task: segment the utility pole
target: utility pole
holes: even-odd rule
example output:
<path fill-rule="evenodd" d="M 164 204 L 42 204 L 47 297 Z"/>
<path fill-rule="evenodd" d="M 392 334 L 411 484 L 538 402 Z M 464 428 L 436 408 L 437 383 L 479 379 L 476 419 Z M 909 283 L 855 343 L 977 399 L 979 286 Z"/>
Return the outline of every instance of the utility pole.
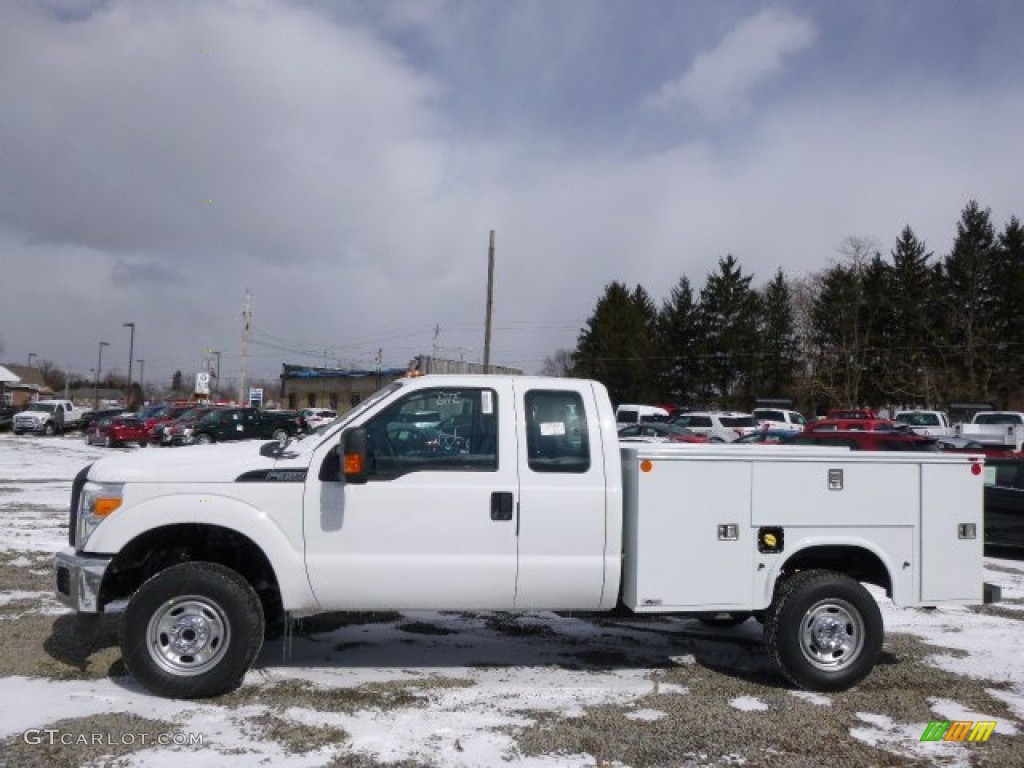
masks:
<path fill-rule="evenodd" d="M 382 368 L 382 348 L 378 348 L 377 356 L 376 361 L 376 388 L 379 390 L 381 386 Z"/>
<path fill-rule="evenodd" d="M 96 371 L 96 375 L 94 387 L 94 409 L 99 411 L 99 386 L 102 367 L 102 352 L 104 347 L 109 346 L 109 342 L 104 341 L 100 341 L 98 351 L 98 361 Z"/>
<path fill-rule="evenodd" d="M 140 366 L 140 379 L 139 377 L 140 390 L 142 393 L 142 398 L 144 404 L 146 399 L 144 392 L 144 367 L 145 359 L 137 359 L 136 361 Z"/>
<path fill-rule="evenodd" d="M 128 377 L 128 387 L 125 405 L 127 407 L 131 399 L 132 385 L 132 374 L 133 352 L 135 328 L 135 322 L 125 322 L 122 326 L 130 328 L 129 368 Z"/>
<path fill-rule="evenodd" d="M 242 315 L 243 319 L 242 342 L 242 355 L 241 370 L 239 392 L 239 402 L 243 404 L 247 403 L 248 353 L 250 340 L 252 312 L 251 308 L 252 296 L 252 290 L 247 287 L 245 305 Z"/>
<path fill-rule="evenodd" d="M 439 346 L 438 345 L 440 330 L 439 324 L 435 326 L 433 348 L 430 364 L 426 373 L 432 373 L 434 369 L 434 362 L 437 358 Z"/>
<path fill-rule="evenodd" d="M 495 259 L 495 231 L 491 229 L 489 239 L 487 285 L 486 304 L 485 331 L 483 358 L 484 374 L 491 373 L 490 362 L 490 353 L 492 322 L 493 296 L 493 286 Z"/>

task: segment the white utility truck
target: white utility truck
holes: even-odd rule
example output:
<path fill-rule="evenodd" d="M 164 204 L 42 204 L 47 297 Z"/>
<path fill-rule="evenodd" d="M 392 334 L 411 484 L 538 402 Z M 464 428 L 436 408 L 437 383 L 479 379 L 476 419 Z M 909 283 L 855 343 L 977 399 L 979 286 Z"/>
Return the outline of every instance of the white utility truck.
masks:
<path fill-rule="evenodd" d="M 1008 411 L 982 411 L 975 414 L 971 422 L 966 424 L 957 424 L 955 431 L 957 436 L 974 440 L 984 445 L 1002 448 L 1018 452 L 1024 450 L 1024 413 Z"/>
<path fill-rule="evenodd" d="M 998 600 L 998 591 L 982 585 L 983 457 L 951 454 L 851 452 L 837 448 L 635 444 L 620 446 L 608 393 L 598 382 L 565 378 L 437 375 L 398 380 L 322 430 L 294 442 L 202 446 L 105 458 L 80 471 L 72 487 L 69 546 L 56 555 L 56 594 L 76 611 L 95 614 L 120 602 L 121 647 L 126 668 L 149 690 L 169 697 L 192 698 L 222 694 L 238 685 L 261 648 L 267 626 L 289 628 L 291 619 L 323 612 L 412 610 L 605 611 L 627 609 L 637 614 L 681 614 L 721 620 L 754 617 L 763 623 L 765 644 L 783 672 L 797 685 L 814 690 L 844 690 L 869 674 L 880 652 L 884 633 L 878 604 L 862 583 L 877 585 L 899 606 L 937 606 Z M 435 411 L 442 417 L 423 426 L 406 416 Z"/>

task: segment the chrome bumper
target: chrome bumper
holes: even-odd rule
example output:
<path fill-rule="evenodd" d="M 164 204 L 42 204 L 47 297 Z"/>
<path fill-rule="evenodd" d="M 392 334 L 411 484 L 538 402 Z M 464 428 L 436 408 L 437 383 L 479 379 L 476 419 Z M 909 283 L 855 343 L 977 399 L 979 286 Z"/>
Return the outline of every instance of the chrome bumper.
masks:
<path fill-rule="evenodd" d="M 100 611 L 98 603 L 103 576 L 112 561 L 112 557 L 100 555 L 77 555 L 72 547 L 68 547 L 55 554 L 55 589 L 57 598 L 69 607 L 79 612 L 96 613 Z"/>

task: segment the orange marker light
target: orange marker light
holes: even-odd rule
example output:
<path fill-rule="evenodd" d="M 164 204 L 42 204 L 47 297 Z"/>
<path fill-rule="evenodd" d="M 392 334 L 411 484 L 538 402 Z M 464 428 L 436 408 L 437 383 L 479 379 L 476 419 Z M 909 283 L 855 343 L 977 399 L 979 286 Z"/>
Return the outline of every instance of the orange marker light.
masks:
<path fill-rule="evenodd" d="M 94 515 L 104 517 L 112 513 L 121 506 L 122 502 L 121 498 L 97 498 L 94 507 Z"/>
<path fill-rule="evenodd" d="M 653 467 L 653 463 L 649 460 L 643 460 L 640 464 L 640 468 L 642 472 L 648 473 L 652 471 Z"/>
<path fill-rule="evenodd" d="M 344 457 L 344 470 L 345 474 L 359 474 L 363 472 L 363 457 L 359 454 L 346 454 Z"/>

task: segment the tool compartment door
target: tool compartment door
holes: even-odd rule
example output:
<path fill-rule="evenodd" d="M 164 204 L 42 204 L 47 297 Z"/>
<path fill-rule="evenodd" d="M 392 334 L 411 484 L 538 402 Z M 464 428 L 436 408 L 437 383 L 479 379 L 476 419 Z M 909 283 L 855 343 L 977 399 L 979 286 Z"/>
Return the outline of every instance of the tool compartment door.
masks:
<path fill-rule="evenodd" d="M 626 606 L 638 612 L 749 609 L 752 595 L 753 535 L 750 525 L 751 467 L 748 461 L 657 458 L 649 461 L 650 471 L 643 471 L 644 460 L 634 461 L 626 469 L 626 564 L 623 597 Z"/>

